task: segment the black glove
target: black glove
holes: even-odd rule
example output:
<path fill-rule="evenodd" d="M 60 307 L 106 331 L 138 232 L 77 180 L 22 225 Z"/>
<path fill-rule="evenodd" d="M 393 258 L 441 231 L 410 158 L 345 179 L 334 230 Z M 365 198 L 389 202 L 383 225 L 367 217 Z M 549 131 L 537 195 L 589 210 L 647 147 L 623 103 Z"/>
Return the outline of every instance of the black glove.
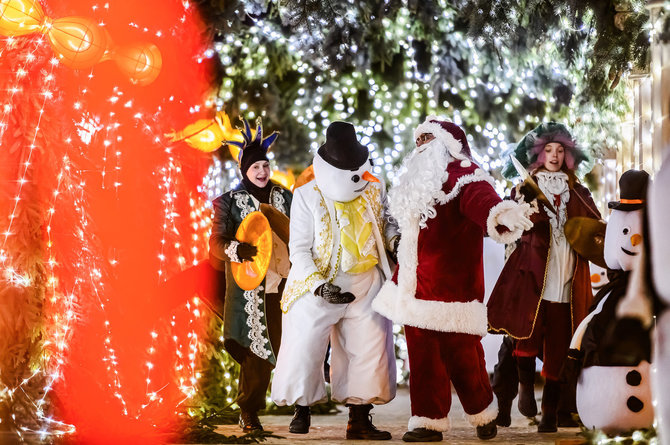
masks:
<path fill-rule="evenodd" d="M 332 304 L 346 304 L 350 303 L 355 300 L 355 296 L 351 292 L 346 292 L 342 293 L 340 287 L 329 283 L 324 283 L 318 287 L 315 291 L 315 295 L 321 297 L 326 301 Z"/>
<path fill-rule="evenodd" d="M 240 261 L 252 261 L 253 257 L 257 255 L 257 247 L 247 243 L 240 243 L 237 247 L 237 255 Z"/>
<path fill-rule="evenodd" d="M 536 199 L 538 195 L 537 190 L 533 189 L 527 182 L 525 182 L 520 185 L 519 190 L 520 194 L 524 197 L 524 202 L 530 203 L 531 202 Z"/>
<path fill-rule="evenodd" d="M 583 352 L 576 349 L 569 349 L 567 357 L 564 360 L 559 376 L 559 380 L 563 383 L 576 384 L 582 369 Z"/>

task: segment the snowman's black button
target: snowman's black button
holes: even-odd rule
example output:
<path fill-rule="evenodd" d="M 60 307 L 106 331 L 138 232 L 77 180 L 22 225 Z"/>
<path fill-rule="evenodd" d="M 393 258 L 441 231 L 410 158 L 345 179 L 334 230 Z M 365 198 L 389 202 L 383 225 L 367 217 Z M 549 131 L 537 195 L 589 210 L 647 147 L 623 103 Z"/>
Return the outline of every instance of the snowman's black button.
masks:
<path fill-rule="evenodd" d="M 644 404 L 641 400 L 634 396 L 632 396 L 627 399 L 627 407 L 632 411 L 636 413 L 640 412 L 643 408 Z"/>
<path fill-rule="evenodd" d="M 641 382 L 642 378 L 640 373 L 636 370 L 635 370 L 628 372 L 626 376 L 626 381 L 629 385 L 634 386 L 639 386 Z"/>

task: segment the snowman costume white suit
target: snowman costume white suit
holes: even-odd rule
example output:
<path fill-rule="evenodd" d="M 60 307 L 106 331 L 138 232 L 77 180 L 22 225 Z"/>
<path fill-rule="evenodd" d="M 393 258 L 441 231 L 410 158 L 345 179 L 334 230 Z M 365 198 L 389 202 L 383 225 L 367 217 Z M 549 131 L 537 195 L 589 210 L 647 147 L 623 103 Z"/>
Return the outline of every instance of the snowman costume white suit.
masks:
<path fill-rule="evenodd" d="M 391 322 L 371 309 L 371 303 L 383 283 L 391 277 L 391 268 L 386 249 L 392 250 L 390 242 L 397 234 L 397 228 L 386 219 L 384 187 L 367 171 L 371 168 L 366 149 L 365 157 L 358 169 L 339 169 L 317 154 L 314 159 L 315 179 L 295 190 L 291 211 L 289 252 L 292 265 L 282 299 L 282 347 L 279 353 L 270 396 L 277 405 L 295 405 L 309 406 L 327 400 L 323 369 L 323 364 L 329 340 L 331 344 L 331 387 L 333 399 L 348 404 L 358 405 L 387 403 L 396 396 L 396 367 Z M 323 283 L 331 283 L 354 295 L 356 300 L 348 304 L 332 304 L 314 293 Z M 367 229 L 356 233 L 360 254 L 352 254 L 342 236 L 353 226 L 352 203 L 358 203 L 356 219 Z M 365 268 L 360 265 L 372 261 Z"/>

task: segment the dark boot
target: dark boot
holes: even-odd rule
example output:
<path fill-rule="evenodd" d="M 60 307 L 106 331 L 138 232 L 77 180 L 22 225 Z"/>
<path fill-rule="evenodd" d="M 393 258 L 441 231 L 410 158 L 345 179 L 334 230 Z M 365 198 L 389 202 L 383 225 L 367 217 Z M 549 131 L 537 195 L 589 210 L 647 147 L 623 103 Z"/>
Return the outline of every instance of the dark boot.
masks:
<path fill-rule="evenodd" d="M 564 428 L 572 428 L 579 427 L 579 423 L 573 418 L 578 416 L 575 412 L 575 414 L 568 412 L 564 412 L 559 409 L 557 413 L 557 427 Z"/>
<path fill-rule="evenodd" d="M 496 421 L 494 420 L 482 426 L 477 426 L 476 429 L 477 435 L 480 440 L 489 440 L 495 438 L 497 434 L 497 430 Z"/>
<path fill-rule="evenodd" d="M 534 392 L 535 374 L 535 357 L 517 357 L 517 366 L 519 378 L 519 394 L 518 407 L 521 414 L 527 417 L 535 417 L 537 414 L 537 405 Z"/>
<path fill-rule="evenodd" d="M 418 428 L 406 432 L 401 439 L 405 442 L 438 442 L 443 440 L 443 436 L 442 432 L 428 429 L 426 428 Z"/>
<path fill-rule="evenodd" d="M 498 397 L 498 414 L 495 421 L 497 426 L 508 427 L 511 425 L 511 408 L 513 400 L 505 400 Z"/>
<path fill-rule="evenodd" d="M 560 384 L 558 381 L 547 379 L 544 387 L 542 401 L 542 416 L 538 428 L 538 433 L 548 433 L 557 431 L 557 409 L 560 392 Z"/>
<path fill-rule="evenodd" d="M 249 411 L 241 410 L 239 420 L 239 425 L 242 430 L 247 433 L 254 431 L 263 431 L 263 428 L 258 417 L 257 412 L 253 411 Z"/>
<path fill-rule="evenodd" d="M 574 417 L 577 417 L 576 400 L 576 388 L 574 384 L 561 382 L 560 387 L 560 393 L 557 414 L 557 425 L 559 428 L 568 427 L 578 427 L 579 425 Z"/>
<path fill-rule="evenodd" d="M 347 405 L 349 408 L 349 418 L 346 435 L 346 439 L 351 440 L 390 440 L 392 437 L 390 433 L 386 431 L 380 431 L 372 424 L 371 419 L 372 416 L 369 413 L 372 408 L 372 404 L 368 404 L 364 405 Z"/>
<path fill-rule="evenodd" d="M 311 422 L 310 407 L 308 406 L 303 406 L 296 404 L 295 407 L 295 412 L 291 422 L 289 426 L 289 432 L 296 434 L 304 434 L 308 433 Z"/>

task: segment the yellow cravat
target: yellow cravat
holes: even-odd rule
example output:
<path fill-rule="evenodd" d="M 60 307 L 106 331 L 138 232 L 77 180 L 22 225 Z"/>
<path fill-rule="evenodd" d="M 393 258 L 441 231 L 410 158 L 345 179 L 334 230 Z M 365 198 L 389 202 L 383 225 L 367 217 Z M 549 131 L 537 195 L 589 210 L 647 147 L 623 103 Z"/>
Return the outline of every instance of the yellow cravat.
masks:
<path fill-rule="evenodd" d="M 374 242 L 374 236 L 372 233 L 372 221 L 368 221 L 365 216 L 366 202 L 361 195 L 354 200 L 346 203 L 334 202 L 335 208 L 337 212 L 337 219 L 340 230 L 340 242 L 343 248 L 342 269 L 346 272 L 356 274 L 366 272 L 378 263 L 378 257 Z"/>

